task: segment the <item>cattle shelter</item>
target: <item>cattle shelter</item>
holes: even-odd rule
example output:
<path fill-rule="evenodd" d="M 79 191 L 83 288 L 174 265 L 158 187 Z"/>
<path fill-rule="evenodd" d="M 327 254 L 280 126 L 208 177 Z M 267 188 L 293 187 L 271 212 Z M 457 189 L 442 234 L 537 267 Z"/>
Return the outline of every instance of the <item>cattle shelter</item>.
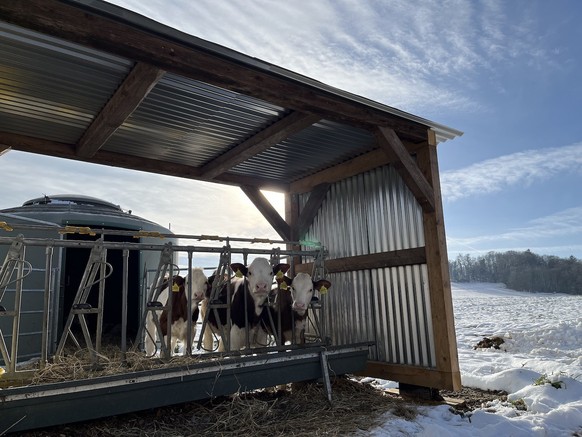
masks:
<path fill-rule="evenodd" d="M 239 187 L 279 234 L 293 260 L 293 273 L 311 272 L 320 267 L 309 249 L 313 241 L 325 247 L 324 275 L 333 285 L 321 310 L 322 331 L 328 336 L 327 357 L 337 373 L 356 371 L 362 375 L 398 381 L 402 385 L 441 389 L 460 389 L 460 380 L 436 146 L 463 134 L 457 130 L 330 86 L 310 78 L 179 31 L 122 8 L 97 0 L 3 0 L 0 4 L 0 155 L 13 150 Z M 319 354 L 293 349 L 265 357 L 239 356 L 225 366 L 224 384 L 214 388 L 216 394 L 233 392 L 243 380 L 247 389 L 321 376 L 323 368 Z M 209 390 L 207 385 L 199 393 L 183 390 L 172 400 L 164 399 L 163 386 L 178 381 L 215 381 L 217 369 L 200 367 L 146 373 L 131 381 L 152 392 L 162 405 L 196 398 Z M 138 394 L 123 375 L 90 382 L 95 386 L 81 390 L 70 381 L 51 388 L 66 406 L 74 405 L 76 392 L 118 395 L 105 414 L 117 414 L 130 396 Z M 285 193 L 285 217 L 281 217 L 261 193 L 262 188 Z M 295 363 L 304 373 L 285 382 L 278 370 Z M 12 394 L 19 402 L 40 396 L 32 387 L 22 387 Z M 365 361 L 360 369 L 345 363 L 364 349 Z M 260 381 L 244 374 L 259 370 L 269 376 Z M 135 409 L 157 406 L 150 403 L 137 405 Z M 11 430 L 27 429 L 24 421 Z M 6 402 L 7 389 L 0 392 Z M 2 236 L 13 235 L 4 229 Z"/>

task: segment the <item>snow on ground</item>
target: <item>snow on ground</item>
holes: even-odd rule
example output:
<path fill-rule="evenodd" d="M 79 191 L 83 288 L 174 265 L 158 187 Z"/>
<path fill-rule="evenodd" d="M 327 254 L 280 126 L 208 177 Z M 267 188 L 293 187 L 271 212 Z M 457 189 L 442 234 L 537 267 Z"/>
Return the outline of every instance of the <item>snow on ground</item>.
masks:
<path fill-rule="evenodd" d="M 421 407 L 419 416 L 411 422 L 388 415 L 385 423 L 371 434 L 375 436 L 494 436 L 582 436 L 582 296 L 572 296 L 561 294 L 535 294 L 508 290 L 502 284 L 454 283 L 452 287 L 460 368 L 463 386 L 489 390 L 503 390 L 509 393 L 508 402 L 495 401 L 487 404 L 463 417 L 452 413 L 449 406 Z M 499 336 L 505 340 L 500 349 L 474 349 L 475 345 L 485 337 Z M 391 381 L 375 380 L 376 384 L 387 389 L 398 385 Z M 513 403 L 523 403 L 528 407 L 526 411 L 516 409 Z"/>

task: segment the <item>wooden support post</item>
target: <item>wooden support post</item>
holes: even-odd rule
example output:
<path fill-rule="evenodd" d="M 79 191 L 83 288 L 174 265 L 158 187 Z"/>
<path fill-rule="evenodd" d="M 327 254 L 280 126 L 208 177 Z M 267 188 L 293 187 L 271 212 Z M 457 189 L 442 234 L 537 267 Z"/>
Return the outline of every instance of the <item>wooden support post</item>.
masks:
<path fill-rule="evenodd" d="M 448 376 L 447 381 L 450 389 L 457 390 L 461 389 L 461 382 L 454 322 L 451 287 L 448 266 L 448 260 L 438 165 L 436 142 L 429 133 L 429 145 L 417 152 L 417 159 L 418 165 L 423 174 L 432 186 L 434 194 L 434 211 L 423 209 L 423 218 L 429 289 L 435 346 L 437 370 Z"/>

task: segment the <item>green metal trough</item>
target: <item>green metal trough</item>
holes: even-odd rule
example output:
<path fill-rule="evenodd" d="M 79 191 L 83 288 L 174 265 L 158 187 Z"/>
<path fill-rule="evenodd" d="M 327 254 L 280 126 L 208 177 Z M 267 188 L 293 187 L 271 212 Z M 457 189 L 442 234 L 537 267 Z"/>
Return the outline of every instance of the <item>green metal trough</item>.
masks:
<path fill-rule="evenodd" d="M 109 376 L 16 388 L 0 389 L 0 435 L 56 425 L 83 421 L 241 392 L 293 382 L 323 379 L 331 401 L 329 376 L 358 372 L 365 368 L 370 343 L 359 343 L 351 345 L 326 347 L 318 346 L 262 354 L 206 360 L 185 366 L 126 373 Z"/>

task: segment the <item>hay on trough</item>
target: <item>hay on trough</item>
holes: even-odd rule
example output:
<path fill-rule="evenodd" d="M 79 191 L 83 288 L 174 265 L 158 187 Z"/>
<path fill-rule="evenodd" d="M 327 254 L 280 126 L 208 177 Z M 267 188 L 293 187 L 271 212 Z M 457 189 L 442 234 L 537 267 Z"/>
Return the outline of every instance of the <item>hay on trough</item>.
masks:
<path fill-rule="evenodd" d="M 67 351 L 61 356 L 56 356 L 42 368 L 35 372 L 30 383 L 34 385 L 91 378 L 152 369 L 176 367 L 190 364 L 201 361 L 203 357 L 194 355 L 189 357 L 175 356 L 168 360 L 148 357 L 142 352 L 127 351 L 124 357 L 119 348 L 114 346 L 105 346 L 98 355 L 98 359 L 93 363 L 88 349 L 72 350 Z"/>

